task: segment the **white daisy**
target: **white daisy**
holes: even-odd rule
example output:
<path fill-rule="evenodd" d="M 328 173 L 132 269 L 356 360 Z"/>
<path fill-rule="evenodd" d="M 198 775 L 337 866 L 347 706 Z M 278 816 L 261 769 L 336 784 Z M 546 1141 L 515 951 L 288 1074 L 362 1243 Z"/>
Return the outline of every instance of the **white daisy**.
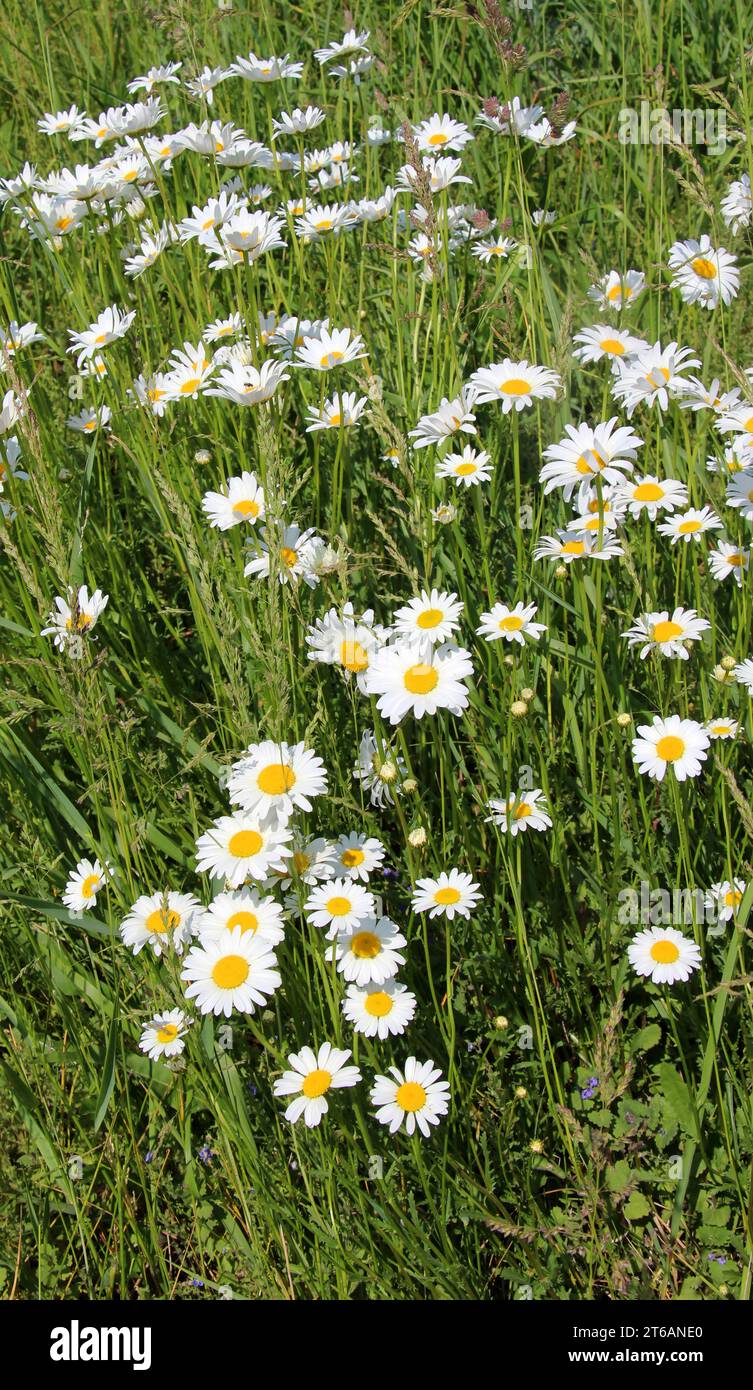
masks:
<path fill-rule="evenodd" d="M 179 1056 L 185 1049 L 184 1039 L 189 1027 L 189 1020 L 181 1009 L 177 1008 L 164 1013 L 153 1015 L 149 1022 L 143 1026 L 139 1046 L 152 1060 L 156 1061 L 162 1058 Z"/>
<path fill-rule="evenodd" d="M 350 1050 L 335 1049 L 326 1041 L 316 1053 L 309 1047 L 305 1047 L 297 1054 L 289 1053 L 288 1060 L 291 1070 L 287 1070 L 273 1083 L 274 1096 L 295 1096 L 294 1100 L 289 1104 L 285 1112 L 285 1119 L 295 1124 L 302 1116 L 307 1127 L 316 1127 L 330 1107 L 326 1095 L 329 1090 L 354 1087 L 362 1080 L 361 1074 L 356 1066 L 346 1064 L 351 1055 Z"/>
<path fill-rule="evenodd" d="M 644 613 L 622 637 L 627 639 L 629 646 L 641 646 L 640 656 L 644 660 L 650 651 L 655 650 L 665 657 L 685 659 L 689 657 L 688 643 L 699 640 L 703 632 L 711 628 L 710 621 L 698 617 L 695 610 L 676 607 L 670 618 L 669 611 Z"/>
<path fill-rule="evenodd" d="M 438 877 L 417 879 L 411 902 L 413 911 L 419 913 L 428 912 L 430 918 L 446 916 L 451 922 L 456 914 L 468 919 L 482 898 L 479 885 L 473 881 L 471 875 L 453 868 L 448 872 L 442 871 Z"/>
<path fill-rule="evenodd" d="M 475 486 L 490 480 L 493 469 L 489 454 L 485 451 L 477 451 L 469 445 L 465 445 L 462 454 L 453 452 L 447 454 L 437 462 L 435 473 L 437 478 L 453 478 L 457 486 Z"/>
<path fill-rule="evenodd" d="M 347 980 L 363 986 L 373 983 L 380 984 L 396 975 L 400 966 L 405 963 L 405 958 L 400 949 L 408 944 L 395 923 L 385 916 L 364 918 L 352 931 L 339 933 L 334 939 L 326 954 L 327 961 L 336 961 L 338 971 Z"/>
<path fill-rule="evenodd" d="M 668 257 L 669 265 L 674 272 L 671 282 L 672 288 L 677 288 L 686 303 L 698 303 L 709 309 L 713 309 L 721 302 L 727 306 L 736 296 L 739 289 L 739 271 L 737 267 L 737 258 L 723 248 L 714 248 L 708 236 L 704 234 L 700 240 L 677 241 L 670 249 Z"/>
<path fill-rule="evenodd" d="M 705 506 L 701 509 L 689 509 L 685 512 L 673 514 L 665 521 L 657 526 L 657 532 L 662 535 L 670 537 L 673 546 L 681 541 L 687 544 L 693 541 L 698 541 L 701 535 L 707 531 L 722 528 L 722 523 L 709 506 Z"/>
<path fill-rule="evenodd" d="M 478 404 L 499 400 L 505 414 L 514 409 L 519 412 L 531 406 L 536 399 L 554 399 L 562 383 L 557 373 L 550 369 L 528 363 L 525 359 L 515 363 L 506 357 L 502 362 L 476 371 L 470 378 L 470 385 L 476 390 Z"/>
<path fill-rule="evenodd" d="M 732 673 L 736 681 L 747 688 L 749 693 L 753 696 L 753 658 L 748 658 L 735 666 Z"/>
<path fill-rule="evenodd" d="M 269 941 L 238 926 L 230 930 L 225 929 L 213 939 L 207 939 L 190 950 L 183 965 L 181 979 L 187 983 L 186 998 L 194 998 L 201 1013 L 229 1017 L 233 1011 L 249 1014 L 262 1007 L 281 984 L 281 977 L 277 969 L 277 959 Z"/>
<path fill-rule="evenodd" d="M 241 807 L 245 812 L 255 814 L 263 818 L 273 816 L 286 821 L 296 810 L 312 811 L 311 798 L 327 793 L 327 773 L 322 759 L 301 742 L 294 745 L 266 740 L 259 743 L 250 745 L 244 754 L 233 766 L 228 783 L 229 796 L 232 803 Z"/>
<path fill-rule="evenodd" d="M 409 431 L 408 437 L 413 441 L 412 446 L 415 450 L 439 444 L 458 433 L 475 434 L 476 430 L 473 409 L 477 393 L 471 388 L 465 385 L 459 395 L 451 399 L 445 397 L 436 411 L 423 416 L 419 420 L 415 428 Z"/>
<path fill-rule="evenodd" d="M 711 571 L 716 580 L 721 581 L 733 575 L 738 586 L 742 586 L 743 574 L 748 570 L 750 563 L 750 551 L 721 540 L 714 551 L 710 552 L 708 560 Z"/>
<path fill-rule="evenodd" d="M 651 725 L 639 725 L 637 731 L 638 736 L 632 740 L 632 752 L 639 772 L 661 782 L 670 766 L 677 780 L 681 781 L 698 776 L 707 757 L 709 739 L 701 724 L 673 715 L 665 719 L 655 716 Z"/>
<path fill-rule="evenodd" d="M 209 830 L 199 837 L 196 844 L 198 873 L 209 872 L 212 878 L 228 881 L 232 887 L 239 887 L 249 878 L 262 882 L 276 869 L 282 869 L 292 850 L 288 848 L 293 833 L 283 825 L 271 825 L 258 816 L 246 812 L 216 819 Z"/>
<path fill-rule="evenodd" d="M 249 933 L 267 941 L 273 947 L 284 939 L 284 911 L 272 896 L 262 896 L 254 889 L 245 888 L 235 892 L 224 892 L 217 895 L 199 919 L 198 928 L 201 943 L 216 939 L 226 930 L 240 929 L 242 934 Z"/>
<path fill-rule="evenodd" d="M 434 644 L 446 642 L 460 626 L 460 617 L 464 606 L 455 593 L 433 589 L 429 592 L 422 590 L 420 596 L 412 599 L 405 605 L 397 609 L 393 616 L 393 630 L 401 637 L 426 638 Z"/>
<path fill-rule="evenodd" d="M 616 359 L 630 356 L 650 346 L 646 341 L 631 334 L 628 330 L 616 328 L 610 325 L 599 324 L 585 329 L 574 335 L 574 342 L 579 345 L 573 352 L 573 356 L 584 364 L 600 361 L 604 358 Z"/>
<path fill-rule="evenodd" d="M 678 507 L 686 507 L 688 501 L 687 486 L 678 480 L 670 479 L 661 479 L 652 475 L 644 475 L 622 483 L 617 496 L 627 507 L 632 516 L 637 517 L 644 511 L 653 521 L 661 510 L 672 512 Z"/>
<path fill-rule="evenodd" d="M 139 896 L 120 926 L 120 934 L 124 944 L 137 955 L 145 945 L 149 945 L 157 958 L 171 946 L 180 954 L 184 946 L 194 936 L 201 910 L 200 902 L 192 895 L 169 891 Z"/>
<path fill-rule="evenodd" d="M 362 923 L 373 918 L 376 908 L 374 895 L 349 876 L 333 878 L 315 888 L 304 904 L 304 910 L 312 926 L 322 929 L 327 928 L 326 937 L 331 940 L 339 933 L 357 931 Z"/>
<path fill-rule="evenodd" d="M 699 946 L 672 927 L 654 926 L 636 934 L 628 948 L 628 958 L 637 974 L 650 977 L 655 984 L 671 984 L 679 980 L 686 981 L 692 972 L 700 966 L 701 958 Z"/>
<path fill-rule="evenodd" d="M 381 1040 L 402 1034 L 415 1015 L 417 997 L 394 979 L 360 988 L 357 984 L 349 986 L 342 1004 L 344 1016 L 353 1026 L 356 1032 L 369 1037 L 377 1037 Z"/>
<path fill-rule="evenodd" d="M 468 692 L 464 681 L 474 673 L 470 653 L 447 642 L 435 647 L 428 639 L 417 640 L 399 639 L 393 645 L 382 647 L 373 659 L 367 675 L 367 692 L 378 696 L 377 707 L 380 713 L 393 724 L 399 723 L 410 710 L 419 720 L 426 714 L 433 715 L 442 707 L 457 715 L 468 706 Z"/>
<path fill-rule="evenodd" d="M 264 490 L 259 486 L 254 472 L 243 471 L 239 476 L 229 477 L 225 485 L 226 490 L 221 492 L 207 492 L 202 499 L 202 508 L 208 517 L 211 526 L 224 531 L 242 523 L 254 524 L 265 516 Z"/>
<path fill-rule="evenodd" d="M 376 1075 L 371 1094 L 371 1102 L 376 1108 L 376 1119 L 389 1128 L 390 1133 L 396 1133 L 404 1123 L 408 1136 L 413 1135 L 417 1128 L 424 1137 L 429 1136 L 432 1125 L 437 1125 L 441 1117 L 447 1113 L 449 1102 L 449 1084 L 441 1078 L 441 1071 L 430 1061 L 419 1063 L 415 1057 L 408 1057 L 403 1072 L 393 1066 L 389 1068 L 390 1076 Z"/>
<path fill-rule="evenodd" d="M 72 912 L 79 913 L 89 910 L 96 905 L 96 897 L 108 877 L 108 865 L 103 866 L 98 859 L 93 860 L 83 859 L 77 863 L 76 869 L 69 874 L 62 900 L 64 905 Z"/>
<path fill-rule="evenodd" d="M 507 800 L 491 799 L 486 804 L 492 814 L 484 819 L 489 822 L 499 826 L 505 834 L 509 832 L 514 837 L 519 833 L 530 829 L 542 832 L 552 827 L 552 821 L 545 808 L 546 802 L 542 789 L 530 789 L 512 793 Z"/>
<path fill-rule="evenodd" d="M 491 610 L 480 615 L 481 623 L 476 632 L 478 636 L 482 636 L 490 642 L 502 639 L 524 645 L 527 637 L 537 642 L 543 632 L 547 631 L 546 625 L 531 621 L 538 610 L 535 604 L 526 605 L 520 600 L 512 609 L 502 603 L 496 603 Z"/>
<path fill-rule="evenodd" d="M 745 880 L 736 877 L 732 882 L 728 880 L 712 885 L 706 895 L 706 907 L 716 913 L 719 922 L 724 922 L 730 920 L 735 916 L 743 898 L 746 888 Z"/>
<path fill-rule="evenodd" d="M 711 740 L 718 740 L 734 739 L 737 734 L 739 726 L 738 721 L 721 716 L 707 722 L 704 727 L 706 732 Z"/>

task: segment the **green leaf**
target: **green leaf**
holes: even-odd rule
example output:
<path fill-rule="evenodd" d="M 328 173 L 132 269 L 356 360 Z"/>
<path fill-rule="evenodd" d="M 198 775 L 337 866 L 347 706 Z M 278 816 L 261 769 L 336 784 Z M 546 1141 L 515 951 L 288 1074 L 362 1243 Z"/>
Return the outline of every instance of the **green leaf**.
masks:
<path fill-rule="evenodd" d="M 691 1138 L 699 1139 L 697 1120 L 691 1096 L 687 1085 L 674 1066 L 668 1063 L 661 1063 L 655 1069 L 661 1092 L 671 1112 L 676 1119 L 681 1129 Z"/>
<path fill-rule="evenodd" d="M 623 1209 L 624 1214 L 627 1220 L 633 1222 L 644 1220 L 650 1213 L 650 1205 L 645 1197 L 640 1192 L 636 1190 L 631 1195 Z"/>
<path fill-rule="evenodd" d="M 633 1038 L 629 1046 L 630 1053 L 636 1053 L 648 1051 L 657 1045 L 661 1039 L 661 1029 L 658 1024 L 652 1023 L 641 1029 Z"/>
<path fill-rule="evenodd" d="M 101 1083 L 95 1114 L 93 1127 L 95 1132 L 100 1128 L 110 1102 L 113 1093 L 115 1080 L 118 1033 L 119 1029 L 118 1002 L 116 998 L 109 1033 Z"/>

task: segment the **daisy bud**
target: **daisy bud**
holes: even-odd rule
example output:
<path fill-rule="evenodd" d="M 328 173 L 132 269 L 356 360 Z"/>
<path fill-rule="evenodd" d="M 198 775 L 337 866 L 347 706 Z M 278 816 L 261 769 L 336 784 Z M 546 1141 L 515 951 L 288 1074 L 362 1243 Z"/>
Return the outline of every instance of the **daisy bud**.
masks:
<path fill-rule="evenodd" d="M 515 1090 L 514 1094 L 516 1099 L 522 1099 L 526 1098 L 528 1093 L 526 1088 L 522 1086 L 518 1086 Z"/>
<path fill-rule="evenodd" d="M 457 510 L 455 506 L 451 504 L 442 504 L 432 511 L 432 516 L 435 522 L 442 525 L 450 524 L 455 518 L 457 514 Z"/>
<path fill-rule="evenodd" d="M 194 462 L 200 466 L 209 464 L 211 461 L 211 452 L 207 449 L 198 449 L 194 455 Z"/>
<path fill-rule="evenodd" d="M 733 680 L 732 672 L 724 667 L 721 663 L 714 667 L 713 673 L 713 678 L 720 683 L 725 684 L 731 684 Z"/>
<path fill-rule="evenodd" d="M 622 728 L 628 727 L 632 722 L 632 717 L 628 712 L 625 712 L 618 714 L 617 719 L 618 726 Z"/>
<path fill-rule="evenodd" d="M 389 760 L 381 765 L 377 770 L 378 776 L 382 782 L 391 783 L 395 781 L 397 777 L 397 765 L 393 762 Z"/>
<path fill-rule="evenodd" d="M 543 1151 L 543 1141 L 536 1139 L 531 1142 L 529 1147 L 531 1152 L 535 1154 L 541 1154 Z"/>
<path fill-rule="evenodd" d="M 732 670 L 737 664 L 736 657 L 727 655 L 723 657 L 721 663 L 722 668 L 726 671 Z"/>
<path fill-rule="evenodd" d="M 555 569 L 554 574 L 557 579 L 561 580 L 567 578 L 568 572 L 566 565 L 558 565 Z"/>
<path fill-rule="evenodd" d="M 507 1029 L 509 1026 L 509 1020 L 504 1016 L 500 1015 L 495 1017 L 494 1022 L 494 1027 L 498 1030 L 502 1031 Z"/>
<path fill-rule="evenodd" d="M 535 693 L 533 689 L 526 687 L 521 692 L 521 699 L 529 703 L 534 697 Z"/>
<path fill-rule="evenodd" d="M 408 837 L 408 841 L 412 848 L 422 848 L 426 845 L 427 839 L 425 827 L 419 826 L 410 831 Z"/>
<path fill-rule="evenodd" d="M 407 794 L 413 794 L 417 790 L 418 784 L 416 778 L 408 778 L 403 783 L 403 791 Z"/>
<path fill-rule="evenodd" d="M 524 717 L 528 712 L 528 705 L 525 700 L 515 700 L 511 706 L 511 714 L 517 718 Z"/>

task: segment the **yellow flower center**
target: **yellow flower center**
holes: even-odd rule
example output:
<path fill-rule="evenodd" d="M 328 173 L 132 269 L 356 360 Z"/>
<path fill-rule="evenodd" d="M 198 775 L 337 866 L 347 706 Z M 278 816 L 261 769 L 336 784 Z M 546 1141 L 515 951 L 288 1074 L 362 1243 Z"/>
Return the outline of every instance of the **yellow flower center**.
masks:
<path fill-rule="evenodd" d="M 713 262 L 707 258 L 703 257 L 698 257 L 693 260 L 691 264 L 693 270 L 699 277 L 707 280 L 711 280 L 717 278 L 717 269 Z"/>
<path fill-rule="evenodd" d="M 249 962 L 242 956 L 231 954 L 217 960 L 212 968 L 211 977 L 214 984 L 220 989 L 231 990 L 239 987 L 246 981 L 250 969 Z"/>
<path fill-rule="evenodd" d="M 682 521 L 677 529 L 680 534 L 692 534 L 699 531 L 701 528 L 701 522 L 694 519 Z"/>
<path fill-rule="evenodd" d="M 477 471 L 477 466 L 474 462 L 468 461 L 456 466 L 455 471 L 458 476 L 467 476 L 471 475 Z"/>
<path fill-rule="evenodd" d="M 441 623 L 444 617 L 443 611 L 436 608 L 429 608 L 422 611 L 417 618 L 417 626 L 423 629 L 433 629 Z"/>
<path fill-rule="evenodd" d="M 663 643 L 682 635 L 683 630 L 681 625 L 671 621 L 661 621 L 654 625 L 652 631 L 652 640 L 657 643 Z"/>
<path fill-rule="evenodd" d="M 178 1026 L 172 1023 L 168 1023 L 162 1025 L 157 1032 L 157 1041 L 161 1044 L 165 1045 L 173 1042 L 178 1035 Z"/>
<path fill-rule="evenodd" d="M 332 1079 L 331 1073 L 325 1070 L 318 1069 L 309 1073 L 303 1081 L 302 1088 L 303 1094 L 309 1099 L 317 1098 L 323 1095 L 331 1085 Z"/>
<path fill-rule="evenodd" d="M 633 492 L 634 500 L 643 501 L 658 501 L 664 497 L 664 490 L 658 483 L 647 482 L 638 485 Z"/>
<path fill-rule="evenodd" d="M 393 1008 L 393 1001 L 392 997 L 383 991 L 376 991 L 367 995 L 364 1004 L 366 1013 L 372 1017 L 381 1018 L 389 1015 Z"/>
<path fill-rule="evenodd" d="M 509 614 L 500 620 L 498 625 L 500 631 L 511 632 L 519 631 L 523 626 L 523 618 L 515 614 Z"/>
<path fill-rule="evenodd" d="M 355 673 L 361 672 L 367 669 L 369 664 L 368 654 L 363 646 L 358 641 L 345 639 L 341 644 L 340 653 L 340 663 L 346 669 Z"/>
<path fill-rule="evenodd" d="M 281 558 L 283 562 L 288 569 L 292 569 L 296 565 L 298 557 L 295 549 L 290 547 L 283 547 L 281 550 Z"/>
<path fill-rule="evenodd" d="M 625 347 L 620 341 L 615 338 L 606 338 L 600 341 L 599 345 L 602 351 L 609 354 L 619 356 L 624 355 Z"/>
<path fill-rule="evenodd" d="M 583 541 L 579 540 L 565 542 L 561 548 L 561 554 L 582 555 L 584 552 L 585 546 Z"/>
<path fill-rule="evenodd" d="M 499 386 L 500 393 L 512 396 L 522 396 L 528 394 L 531 388 L 529 382 L 521 378 L 510 378 Z"/>
<path fill-rule="evenodd" d="M 242 499 L 234 504 L 232 509 L 234 514 L 244 517 L 249 517 L 254 520 L 259 514 L 260 509 L 258 504 L 254 501 L 249 499 Z"/>
<path fill-rule="evenodd" d="M 263 839 L 257 830 L 250 829 L 234 832 L 228 842 L 227 849 L 232 856 L 239 858 L 251 857 L 257 854 L 263 845 Z"/>
<path fill-rule="evenodd" d="M 341 855 L 341 862 L 347 868 L 352 868 L 362 864 L 365 858 L 365 854 L 363 850 L 356 848 L 346 848 Z"/>
<path fill-rule="evenodd" d="M 332 917 L 342 917 L 348 915 L 352 909 L 352 904 L 350 899 L 342 896 L 334 896 L 327 901 L 326 908 Z"/>
<path fill-rule="evenodd" d="M 257 777 L 257 786 L 262 793 L 272 796 L 284 795 L 296 784 L 296 774 L 290 765 L 279 763 L 272 763 L 261 769 Z"/>
<path fill-rule="evenodd" d="M 339 426 L 342 422 L 342 415 L 339 413 L 334 413 L 329 416 L 330 425 L 334 427 Z"/>
<path fill-rule="evenodd" d="M 449 137 L 445 132 L 436 132 L 428 137 L 427 143 L 433 147 L 444 145 L 448 141 Z"/>
<path fill-rule="evenodd" d="M 517 821 L 529 817 L 532 813 L 532 808 L 530 804 L 522 801 L 515 809 L 513 813 L 513 819 Z"/>
<path fill-rule="evenodd" d="M 742 898 L 742 894 L 737 889 L 731 889 L 724 895 L 724 906 L 732 908 L 736 908 L 739 904 Z"/>
<path fill-rule="evenodd" d="M 608 300 L 613 303 L 622 297 L 628 298 L 632 296 L 632 291 L 628 286 L 623 287 L 620 282 L 609 289 L 606 296 Z"/>
<path fill-rule="evenodd" d="M 180 394 L 192 394 L 196 389 L 200 383 L 200 378 L 197 377 L 188 379 L 181 384 L 180 389 Z"/>
<path fill-rule="evenodd" d="M 146 930 L 151 934 L 161 935 L 176 928 L 180 925 L 180 915 L 172 910 L 165 912 L 161 907 L 153 911 L 146 919 Z"/>
<path fill-rule="evenodd" d="M 320 359 L 320 366 L 323 368 L 330 368 L 343 359 L 343 354 L 341 351 L 333 350 L 324 354 Z"/>
<path fill-rule="evenodd" d="M 92 898 L 97 890 L 100 880 L 100 876 L 96 874 L 87 876 L 81 887 L 81 896 L 86 899 Z"/>
<path fill-rule="evenodd" d="M 659 939 L 654 942 L 650 949 L 650 954 L 653 960 L 660 964 L 667 964 L 674 963 L 679 957 L 680 953 L 679 949 L 675 943 L 666 939 Z"/>
<path fill-rule="evenodd" d="M 426 1102 L 426 1090 L 417 1082 L 404 1082 L 398 1089 L 395 1097 L 397 1105 L 406 1112 L 415 1112 L 422 1109 Z"/>
<path fill-rule="evenodd" d="M 293 862 L 296 870 L 300 875 L 310 866 L 310 858 L 302 851 L 296 851 L 293 856 Z"/>
<path fill-rule="evenodd" d="M 333 224 L 332 219 L 323 219 L 314 224 L 316 230 L 320 232 L 324 231 L 331 230 Z"/>
<path fill-rule="evenodd" d="M 447 886 L 436 890 L 434 894 L 434 901 L 439 905 L 454 905 L 460 900 L 461 896 L 460 892 L 456 887 Z"/>
<path fill-rule="evenodd" d="M 685 741 L 679 737 L 672 735 L 666 735 L 659 739 L 656 745 L 656 751 L 659 758 L 666 762 L 673 762 L 681 758 L 685 751 Z"/>
<path fill-rule="evenodd" d="M 738 552 L 726 556 L 726 558 L 729 565 L 733 567 L 738 567 L 742 566 L 743 560 L 742 554 Z"/>
<path fill-rule="evenodd" d="M 229 930 L 239 926 L 243 935 L 247 932 L 255 933 L 258 927 L 258 918 L 254 913 L 247 909 L 243 909 L 235 912 L 227 919 L 226 926 Z"/>
<path fill-rule="evenodd" d="M 382 945 L 377 935 L 369 931 L 360 931 L 352 939 L 350 948 L 353 955 L 359 959 L 374 959 L 381 953 Z"/>
<path fill-rule="evenodd" d="M 425 663 L 417 663 L 407 669 L 403 676 L 405 688 L 414 695 L 426 695 L 435 689 L 438 683 L 438 673 L 434 667 Z"/>

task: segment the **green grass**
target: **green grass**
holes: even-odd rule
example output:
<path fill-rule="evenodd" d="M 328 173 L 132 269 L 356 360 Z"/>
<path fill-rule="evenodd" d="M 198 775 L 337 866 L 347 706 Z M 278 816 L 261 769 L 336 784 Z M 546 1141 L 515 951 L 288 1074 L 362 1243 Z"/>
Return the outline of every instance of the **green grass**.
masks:
<path fill-rule="evenodd" d="M 579 131 L 571 144 L 547 151 L 475 129 L 451 203 L 471 200 L 531 248 L 530 263 L 484 267 L 462 249 L 426 284 L 392 218 L 321 244 L 268 253 L 251 276 L 211 270 L 197 243 L 171 249 L 140 280 L 126 280 L 119 252 L 131 234 L 126 223 L 99 237 L 87 224 L 55 250 L 26 236 L 9 208 L 0 215 L 0 322 L 37 320 L 46 338 L 13 360 L 33 410 L 16 428 L 29 480 L 6 483 L 17 517 L 0 525 L 2 1027 L 0 1289 L 17 1297 L 193 1297 L 350 1298 L 750 1298 L 752 1176 L 750 892 L 721 937 L 694 923 L 704 968 L 670 991 L 638 979 L 629 967 L 620 895 L 628 887 L 699 888 L 751 872 L 751 699 L 712 675 L 721 657 L 751 655 L 751 587 L 713 581 L 702 546 L 673 546 L 642 518 L 626 523 L 625 558 L 556 570 L 532 556 L 539 538 L 563 526 L 572 509 L 537 483 L 542 452 L 572 421 L 609 419 L 608 372 L 573 361 L 571 333 L 602 318 L 585 292 L 609 268 L 644 270 L 648 286 L 628 323 L 639 336 L 693 346 L 702 379 L 733 387 L 752 360 L 749 233 L 730 239 L 718 201 L 749 166 L 753 30 L 745 6 L 731 3 L 535 3 L 509 13 L 527 65 L 506 70 L 488 29 L 465 4 L 359 3 L 353 22 L 370 30 L 376 66 L 358 87 L 325 77 L 310 52 L 344 31 L 336 4 L 65 4 L 8 1 L 0 35 L 0 176 L 35 161 L 41 173 L 106 154 L 39 134 L 37 117 L 75 102 L 92 114 L 127 100 L 125 80 L 153 64 L 181 59 L 188 74 L 253 50 L 305 60 L 304 81 L 264 87 L 230 78 L 208 112 L 267 142 L 271 115 L 312 101 L 328 113 L 306 148 L 362 136 L 373 113 L 392 128 L 444 111 L 471 124 L 486 96 L 551 104 L 565 90 Z M 303 740 L 326 761 L 330 791 L 301 822 L 326 837 L 361 828 L 383 840 L 396 877 L 376 886 L 410 942 L 400 977 L 418 997 L 417 1017 L 401 1039 L 354 1042 L 364 1083 L 337 1096 L 318 1130 L 288 1125 L 271 1087 L 291 1051 L 324 1041 L 355 1047 L 320 934 L 291 916 L 278 955 L 283 984 L 266 1010 L 232 1019 L 232 1048 L 222 1049 L 218 1021 L 196 1021 L 180 1069 L 149 1062 L 137 1048 L 144 1020 L 183 1001 L 179 961 L 126 952 L 117 929 L 137 895 L 169 888 L 208 896 L 193 857 L 196 838 L 228 808 L 223 773 L 252 740 Z M 375 723 L 375 708 L 333 669 L 306 660 L 305 629 L 332 606 L 374 607 L 379 621 L 432 584 L 464 601 L 461 638 L 475 662 L 469 710 L 375 727 L 407 764 L 416 788 L 380 813 L 351 776 L 361 732 Z M 363 334 L 369 356 L 325 383 L 370 398 L 359 430 L 305 434 L 305 411 L 321 401 L 313 374 L 296 371 L 270 404 L 246 411 L 206 395 L 171 407 L 161 421 L 128 406 L 126 389 L 219 315 L 262 311 L 324 318 Z M 509 355 L 560 371 L 565 392 L 516 418 L 479 406 L 477 440 L 494 462 L 493 484 L 459 492 L 434 477 L 436 450 L 408 451 L 406 432 L 480 367 Z M 258 473 L 274 513 L 316 528 L 338 551 L 336 570 L 314 590 L 243 578 L 243 537 L 209 529 L 200 499 L 245 467 Z M 639 410 L 631 423 L 645 441 L 639 468 L 686 481 L 692 505 L 714 507 L 731 538 L 750 545 L 750 525 L 725 505 L 723 481 L 704 467 L 718 443 L 708 412 Z M 657 786 L 636 773 L 629 741 L 655 713 L 740 719 L 739 739 L 713 745 L 700 780 Z M 433 1059 L 452 1085 L 451 1112 L 423 1143 L 379 1127 L 368 1099 L 371 1076 L 410 1055 Z M 672 241 L 705 233 L 739 255 L 742 291 L 729 308 L 708 313 L 670 291 L 665 257 Z M 725 153 L 619 142 L 619 111 L 646 101 L 669 108 L 725 107 L 730 137 Z M 713 625 L 687 662 L 641 661 L 619 636 L 643 611 L 692 605 Z M 108 376 L 71 400 L 68 337 L 111 303 L 138 309 L 130 334 L 107 350 Z M 81 662 L 70 661 L 39 634 L 56 595 L 84 581 L 111 597 Z M 457 865 L 480 883 L 484 901 L 468 921 L 412 915 L 411 881 Z M 525 768 L 550 800 L 552 831 L 510 838 L 485 821 L 485 801 L 516 786 Z M 177 160 L 149 209 L 176 222 L 217 189 L 222 171 L 192 153 Z M 519 599 L 537 603 L 546 635 L 512 654 L 473 635 L 485 609 Z M 75 918 L 61 903 L 67 875 L 84 854 L 110 860 L 118 875 L 91 913 Z M 355 197 L 378 196 L 403 161 L 396 144 L 358 155 Z M 111 406 L 113 433 L 82 440 L 65 423 L 84 404 Z M 205 114 L 179 88 L 165 88 L 173 129 Z M 250 171 L 274 186 L 270 209 L 299 188 L 295 177 Z M 432 522 L 432 508 L 451 499 L 459 516 L 447 527 Z M 556 209 L 554 225 L 533 231 L 531 210 Z M 535 692 L 523 717 L 509 712 L 525 688 Z"/>

